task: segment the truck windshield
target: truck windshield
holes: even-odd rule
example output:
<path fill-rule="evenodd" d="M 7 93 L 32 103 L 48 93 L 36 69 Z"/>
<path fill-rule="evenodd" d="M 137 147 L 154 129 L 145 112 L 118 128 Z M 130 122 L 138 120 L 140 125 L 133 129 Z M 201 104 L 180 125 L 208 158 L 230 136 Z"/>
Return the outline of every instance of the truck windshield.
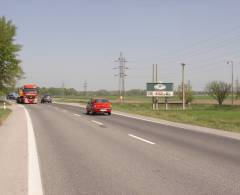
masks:
<path fill-rule="evenodd" d="M 26 92 L 37 93 L 37 89 L 35 88 L 24 88 L 23 91 Z"/>

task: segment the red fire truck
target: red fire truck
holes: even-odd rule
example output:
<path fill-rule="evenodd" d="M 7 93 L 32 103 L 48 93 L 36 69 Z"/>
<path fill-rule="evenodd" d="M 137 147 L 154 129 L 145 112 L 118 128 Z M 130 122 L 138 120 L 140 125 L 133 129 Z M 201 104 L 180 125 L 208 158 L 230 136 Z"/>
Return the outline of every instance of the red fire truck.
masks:
<path fill-rule="evenodd" d="M 37 85 L 35 84 L 25 84 L 23 87 L 19 88 L 18 92 L 19 96 L 17 99 L 18 104 L 19 103 L 26 104 L 37 104 L 38 100 L 38 94 Z"/>

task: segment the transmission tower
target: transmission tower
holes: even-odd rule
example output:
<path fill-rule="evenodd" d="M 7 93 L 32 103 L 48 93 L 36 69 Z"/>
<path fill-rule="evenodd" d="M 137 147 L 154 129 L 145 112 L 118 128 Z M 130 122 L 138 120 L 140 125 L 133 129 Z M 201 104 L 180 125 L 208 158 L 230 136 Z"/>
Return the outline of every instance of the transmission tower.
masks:
<path fill-rule="evenodd" d="M 62 86 L 62 97 L 64 100 L 65 96 L 65 83 L 63 81 Z"/>
<path fill-rule="evenodd" d="M 87 93 L 87 90 L 88 84 L 85 80 L 83 87 L 84 87 L 84 94 L 86 97 Z"/>
<path fill-rule="evenodd" d="M 125 72 L 127 71 L 125 70 L 129 68 L 125 66 L 126 61 L 125 56 L 124 58 L 121 51 L 120 53 L 120 57 L 116 60 L 114 61 L 120 64 L 119 65 L 113 69 L 117 69 L 119 70 L 119 74 L 114 75 L 119 77 L 119 94 L 120 98 L 123 98 L 124 100 L 125 94 L 125 77 L 127 76 Z"/>

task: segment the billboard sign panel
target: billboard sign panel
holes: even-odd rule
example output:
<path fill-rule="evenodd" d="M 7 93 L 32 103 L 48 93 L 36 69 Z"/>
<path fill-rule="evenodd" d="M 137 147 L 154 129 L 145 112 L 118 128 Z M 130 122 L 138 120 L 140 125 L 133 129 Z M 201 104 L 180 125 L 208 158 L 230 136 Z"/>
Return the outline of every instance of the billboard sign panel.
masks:
<path fill-rule="evenodd" d="M 150 97 L 170 97 L 174 95 L 173 90 L 173 83 L 147 83 L 147 96 Z"/>

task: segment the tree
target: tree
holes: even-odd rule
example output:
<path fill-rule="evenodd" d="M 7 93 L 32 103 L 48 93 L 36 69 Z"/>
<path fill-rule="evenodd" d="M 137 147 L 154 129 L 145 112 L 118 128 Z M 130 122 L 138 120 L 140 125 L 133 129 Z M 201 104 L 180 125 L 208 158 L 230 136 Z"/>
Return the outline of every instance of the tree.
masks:
<path fill-rule="evenodd" d="M 184 86 L 185 96 L 185 103 L 188 104 L 192 102 L 193 100 L 193 96 L 192 87 L 189 85 L 185 84 Z M 179 85 L 178 87 L 177 94 L 180 99 L 181 101 L 183 97 L 182 96 L 182 85 Z"/>
<path fill-rule="evenodd" d="M 0 91 L 1 93 L 5 92 L 9 88 L 14 87 L 18 79 L 22 77 L 23 73 L 22 69 L 20 65 L 21 61 L 18 59 L 18 55 L 17 52 L 21 51 L 21 46 L 17 44 L 14 43 L 15 39 L 14 38 L 16 35 L 16 27 L 11 21 L 7 21 L 5 17 L 3 16 L 4 17 L 0 17 Z"/>
<path fill-rule="evenodd" d="M 220 81 L 213 81 L 209 83 L 208 83 L 206 87 L 206 92 L 215 99 L 217 100 L 219 105 L 222 105 L 223 103 L 223 102 L 229 94 L 230 93 L 231 85 L 227 83 Z"/>
<path fill-rule="evenodd" d="M 77 96 L 78 94 L 77 90 L 73 88 L 66 88 L 65 91 L 65 95 L 68 96 Z"/>

